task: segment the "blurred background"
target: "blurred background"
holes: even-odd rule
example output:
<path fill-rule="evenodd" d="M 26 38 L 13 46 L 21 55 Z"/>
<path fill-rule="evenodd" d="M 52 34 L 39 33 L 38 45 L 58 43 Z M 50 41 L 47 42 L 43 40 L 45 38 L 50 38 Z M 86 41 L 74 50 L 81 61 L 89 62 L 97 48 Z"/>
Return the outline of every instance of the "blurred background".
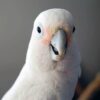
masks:
<path fill-rule="evenodd" d="M 44 10 L 51 8 L 63 8 L 69 10 L 73 15 L 75 19 L 76 29 L 75 35 L 80 49 L 82 60 L 81 64 L 82 68 L 82 75 L 79 83 L 82 88 L 84 88 L 88 85 L 95 79 L 96 75 L 96 74 L 100 72 L 100 0 L 0 0 L 0 98 L 2 97 L 5 92 L 9 89 L 17 77 L 25 61 L 25 58 L 27 49 L 31 34 L 34 20 L 38 14 Z M 99 95 L 95 95 L 92 100 L 100 100 L 100 92 Z"/>

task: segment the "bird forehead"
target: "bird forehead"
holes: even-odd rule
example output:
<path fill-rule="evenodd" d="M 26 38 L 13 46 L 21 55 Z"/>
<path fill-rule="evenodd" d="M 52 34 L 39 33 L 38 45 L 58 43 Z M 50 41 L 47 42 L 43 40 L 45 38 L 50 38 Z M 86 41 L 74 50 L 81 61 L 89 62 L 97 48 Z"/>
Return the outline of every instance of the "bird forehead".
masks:
<path fill-rule="evenodd" d="M 38 17 L 37 17 L 35 22 L 38 22 L 36 23 L 40 22 L 45 25 L 48 26 L 60 25 L 64 24 L 64 25 L 68 24 L 72 26 L 73 24 L 73 19 L 71 13 L 66 10 L 62 9 L 51 9 L 44 11 L 41 13 L 40 13 Z"/>

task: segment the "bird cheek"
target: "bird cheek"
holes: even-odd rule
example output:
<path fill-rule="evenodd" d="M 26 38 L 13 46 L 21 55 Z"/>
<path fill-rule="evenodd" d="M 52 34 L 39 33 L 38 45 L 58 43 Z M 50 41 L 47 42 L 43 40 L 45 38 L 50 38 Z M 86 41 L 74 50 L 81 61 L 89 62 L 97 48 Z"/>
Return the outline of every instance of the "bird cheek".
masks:
<path fill-rule="evenodd" d="M 48 45 L 50 44 L 51 38 L 52 37 L 50 33 L 46 27 L 44 36 L 42 40 L 42 42 L 43 44 Z"/>
<path fill-rule="evenodd" d="M 68 48 L 71 44 L 72 38 L 72 35 L 70 33 L 67 38 L 68 44 Z"/>
<path fill-rule="evenodd" d="M 52 37 L 48 34 L 47 34 L 43 37 L 42 42 L 42 43 L 46 45 L 50 44 L 51 38 Z"/>

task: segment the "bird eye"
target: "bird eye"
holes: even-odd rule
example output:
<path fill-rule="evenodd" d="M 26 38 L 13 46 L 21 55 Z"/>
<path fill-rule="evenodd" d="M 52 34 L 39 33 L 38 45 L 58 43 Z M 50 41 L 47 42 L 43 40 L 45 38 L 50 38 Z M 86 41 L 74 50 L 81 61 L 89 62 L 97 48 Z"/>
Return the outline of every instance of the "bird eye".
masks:
<path fill-rule="evenodd" d="M 75 25 L 73 28 L 73 34 L 75 31 Z"/>
<path fill-rule="evenodd" d="M 34 28 L 34 37 L 38 39 L 42 38 L 44 34 L 44 32 L 43 27 L 41 23 L 39 23 L 36 25 L 35 23 Z"/>
<path fill-rule="evenodd" d="M 41 33 L 41 29 L 38 25 L 37 30 L 38 31 L 36 32 Z"/>

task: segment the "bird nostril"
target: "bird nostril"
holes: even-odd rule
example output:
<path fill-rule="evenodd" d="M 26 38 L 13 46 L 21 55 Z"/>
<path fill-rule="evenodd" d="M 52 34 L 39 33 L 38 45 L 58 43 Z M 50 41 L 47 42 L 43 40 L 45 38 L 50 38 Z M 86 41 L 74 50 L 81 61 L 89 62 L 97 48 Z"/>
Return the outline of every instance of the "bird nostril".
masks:
<path fill-rule="evenodd" d="M 51 44 L 50 45 L 52 48 L 53 52 L 57 55 L 59 55 L 59 53 L 57 49 Z"/>

